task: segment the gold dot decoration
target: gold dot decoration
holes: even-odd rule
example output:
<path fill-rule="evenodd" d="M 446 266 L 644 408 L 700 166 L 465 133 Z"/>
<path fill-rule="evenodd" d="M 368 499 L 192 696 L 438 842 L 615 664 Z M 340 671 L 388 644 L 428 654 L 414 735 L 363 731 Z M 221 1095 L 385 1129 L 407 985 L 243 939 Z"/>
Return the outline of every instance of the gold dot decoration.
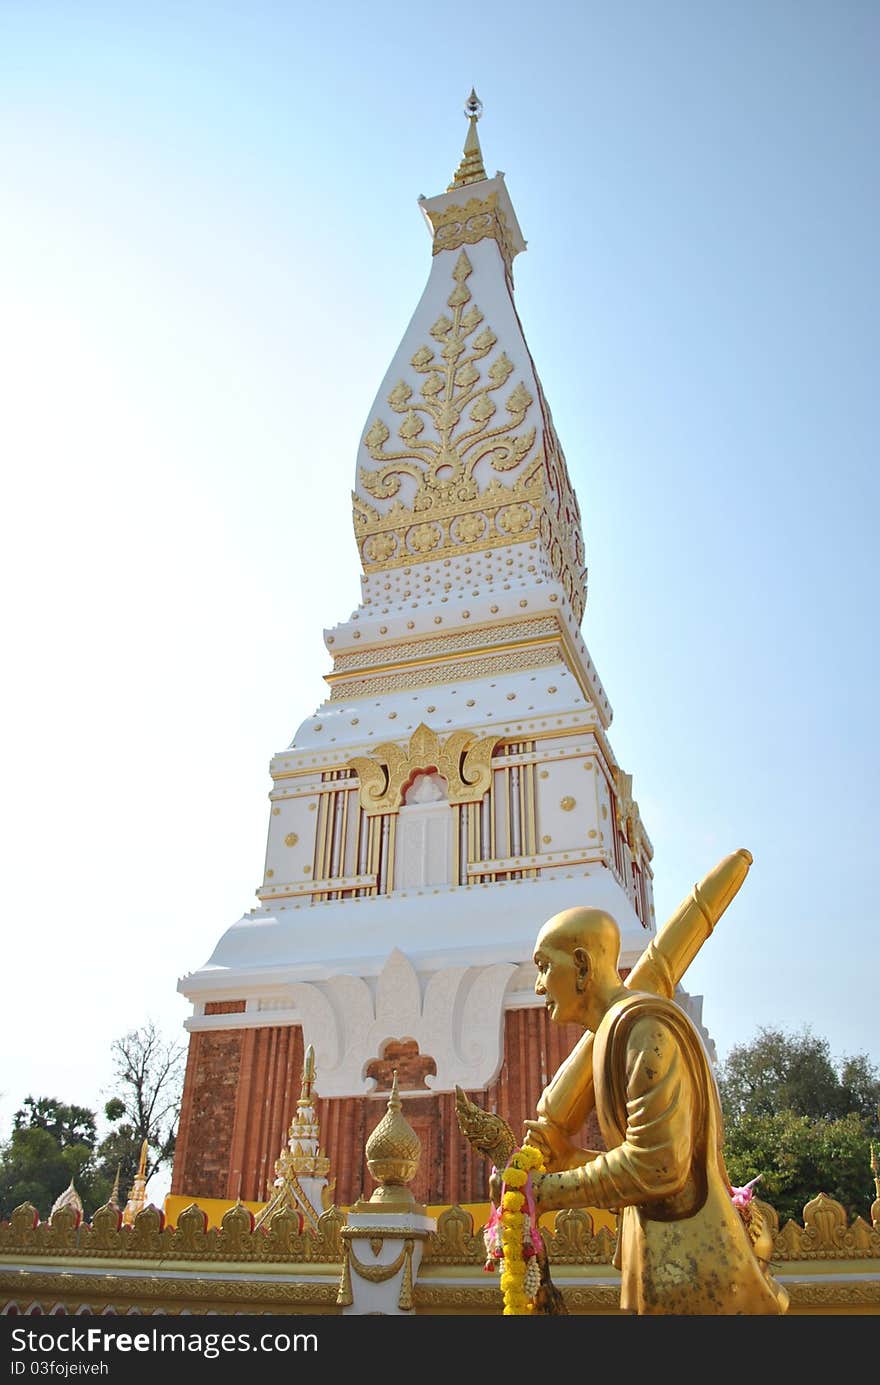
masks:
<path fill-rule="evenodd" d="M 305 875 L 311 874 L 312 867 L 309 865 L 305 865 L 303 869 Z"/>
<path fill-rule="evenodd" d="M 315 811 L 317 805 L 313 802 L 308 805 L 309 809 L 309 811 Z"/>
<path fill-rule="evenodd" d="M 296 845 L 299 839 L 297 834 L 291 831 L 284 839 L 286 847 L 292 847 Z"/>
<path fill-rule="evenodd" d="M 596 838 L 598 834 L 595 829 L 591 829 L 588 833 L 588 837 L 592 839 Z"/>
<path fill-rule="evenodd" d="M 270 869 L 267 869 L 266 874 L 266 878 L 274 878 L 274 870 Z"/>
<path fill-rule="evenodd" d="M 475 699 L 472 698 L 467 700 L 466 705 L 469 708 L 475 706 Z"/>
<path fill-rule="evenodd" d="M 542 779 L 547 779 L 549 776 L 549 771 L 545 770 L 541 770 L 539 777 Z"/>
<path fill-rule="evenodd" d="M 544 835 L 542 838 L 542 842 L 546 845 L 550 844 L 553 838 L 549 835 Z"/>
<path fill-rule="evenodd" d="M 277 807 L 273 807 L 272 812 L 273 815 L 280 815 L 280 808 L 276 806 Z"/>
<path fill-rule="evenodd" d="M 568 812 L 573 810 L 576 805 L 576 800 L 571 796 L 564 796 L 560 802 L 560 808 L 564 811 Z"/>
<path fill-rule="evenodd" d="M 557 687 L 552 685 L 547 688 L 548 694 L 555 694 L 557 691 Z"/>
<path fill-rule="evenodd" d="M 603 803 L 601 806 L 601 811 L 603 819 L 607 819 L 608 815 L 608 811 L 607 806 Z"/>

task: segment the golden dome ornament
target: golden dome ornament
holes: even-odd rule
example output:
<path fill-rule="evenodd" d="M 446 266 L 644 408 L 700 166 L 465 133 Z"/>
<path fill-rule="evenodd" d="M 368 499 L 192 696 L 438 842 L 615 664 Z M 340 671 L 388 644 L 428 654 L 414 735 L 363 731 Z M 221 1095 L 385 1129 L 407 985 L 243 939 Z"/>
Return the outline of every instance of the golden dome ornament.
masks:
<path fill-rule="evenodd" d="M 357 1209 L 416 1210 L 415 1198 L 407 1185 L 415 1177 L 418 1170 L 421 1152 L 421 1141 L 404 1117 L 399 1092 L 397 1070 L 395 1069 L 386 1113 L 368 1139 L 365 1151 L 369 1172 L 378 1184 L 368 1203 L 359 1203 Z"/>

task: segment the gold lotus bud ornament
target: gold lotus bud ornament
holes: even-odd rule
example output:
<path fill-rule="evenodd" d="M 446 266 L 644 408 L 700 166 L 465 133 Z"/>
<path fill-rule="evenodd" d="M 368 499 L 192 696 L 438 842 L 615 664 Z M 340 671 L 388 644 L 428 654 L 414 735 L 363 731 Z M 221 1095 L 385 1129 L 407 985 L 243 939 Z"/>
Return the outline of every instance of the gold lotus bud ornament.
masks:
<path fill-rule="evenodd" d="M 378 1184 L 370 1199 L 371 1204 L 415 1206 L 414 1196 L 407 1185 L 417 1174 L 421 1151 L 420 1140 L 403 1115 L 396 1068 L 386 1113 L 366 1143 L 366 1156 L 369 1172 Z"/>

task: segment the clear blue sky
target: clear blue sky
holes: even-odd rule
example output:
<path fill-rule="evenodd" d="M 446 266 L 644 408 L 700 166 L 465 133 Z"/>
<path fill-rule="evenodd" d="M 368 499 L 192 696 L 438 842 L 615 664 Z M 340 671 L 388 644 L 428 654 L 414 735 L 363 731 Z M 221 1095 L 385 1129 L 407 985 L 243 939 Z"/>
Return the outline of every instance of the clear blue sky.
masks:
<path fill-rule="evenodd" d="M 349 614 L 360 591 L 349 504 L 359 430 L 429 270 L 429 245 L 415 199 L 445 189 L 466 132 L 461 103 L 474 82 L 486 108 L 480 130 L 487 168 L 503 168 L 530 250 L 517 261 L 517 300 L 583 510 L 591 584 L 583 632 L 616 711 L 611 740 L 634 785 L 654 845 L 659 918 L 726 852 L 748 845 L 756 862 L 742 893 L 688 976 L 722 1055 L 762 1024 L 811 1025 L 838 1053 L 877 1050 L 877 485 L 879 8 L 871 2 L 631 3 L 267 4 L 4 3 L 0 4 L 0 303 L 0 446 L 4 471 L 3 879 L 4 979 L 0 1129 L 28 1091 L 91 1105 L 107 1082 L 109 1041 L 151 1014 L 170 1032 L 187 1014 L 175 980 L 205 961 L 221 931 L 251 905 L 262 874 L 270 759 L 324 696 L 322 629 Z"/>

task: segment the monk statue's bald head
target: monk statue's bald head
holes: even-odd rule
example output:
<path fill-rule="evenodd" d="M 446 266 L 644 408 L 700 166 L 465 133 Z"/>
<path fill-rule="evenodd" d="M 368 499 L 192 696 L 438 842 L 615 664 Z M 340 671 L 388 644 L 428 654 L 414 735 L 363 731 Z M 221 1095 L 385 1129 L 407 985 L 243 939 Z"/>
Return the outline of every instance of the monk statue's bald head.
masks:
<path fill-rule="evenodd" d="M 540 931 L 535 946 L 534 959 L 538 972 L 535 988 L 537 994 L 544 996 L 551 1019 L 559 1023 L 576 1022 L 591 1027 L 599 1000 L 604 1004 L 609 996 L 620 988 L 619 970 L 620 934 L 616 921 L 605 912 L 594 908 L 580 907 L 561 912 L 547 921 Z"/>
<path fill-rule="evenodd" d="M 605 963 L 617 971 L 620 948 L 620 933 L 616 921 L 608 914 L 601 910 L 585 907 L 577 907 L 562 912 L 550 918 L 541 929 L 536 945 L 536 950 L 543 942 L 572 953 L 577 947 L 585 947 L 598 966 Z"/>

